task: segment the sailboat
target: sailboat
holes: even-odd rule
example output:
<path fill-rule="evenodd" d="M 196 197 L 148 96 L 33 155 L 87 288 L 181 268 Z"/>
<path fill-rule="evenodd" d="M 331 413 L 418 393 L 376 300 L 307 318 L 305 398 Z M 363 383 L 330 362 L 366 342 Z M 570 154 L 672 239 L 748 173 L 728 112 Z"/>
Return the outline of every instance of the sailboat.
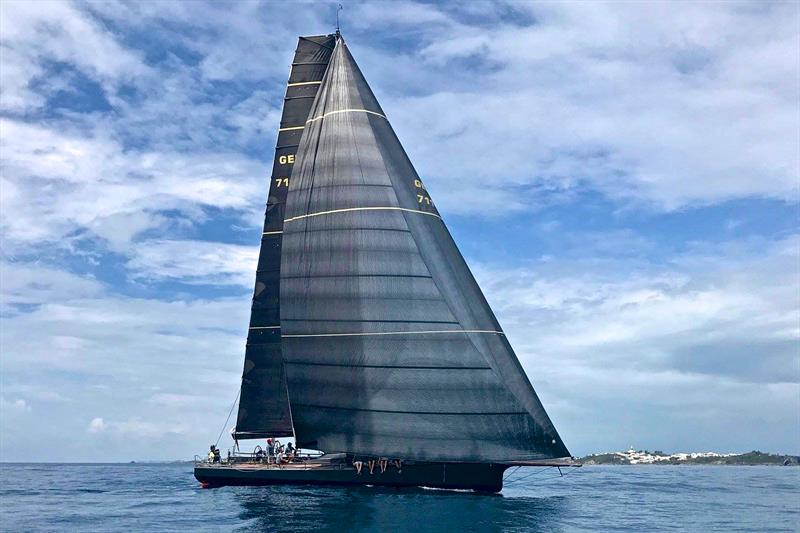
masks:
<path fill-rule="evenodd" d="M 259 255 L 234 437 L 236 451 L 225 460 L 197 461 L 194 474 L 204 486 L 286 484 L 417 486 L 497 492 L 503 488 L 503 473 L 511 466 L 570 466 L 575 464 L 534 390 L 505 335 L 459 251 L 427 189 L 409 159 L 338 29 L 336 34 L 300 37 L 290 72 L 279 130 Z M 240 441 L 267 438 L 293 437 L 301 450 L 319 450 L 319 454 L 297 454 L 290 460 L 276 461 L 259 454 L 238 452 Z"/>

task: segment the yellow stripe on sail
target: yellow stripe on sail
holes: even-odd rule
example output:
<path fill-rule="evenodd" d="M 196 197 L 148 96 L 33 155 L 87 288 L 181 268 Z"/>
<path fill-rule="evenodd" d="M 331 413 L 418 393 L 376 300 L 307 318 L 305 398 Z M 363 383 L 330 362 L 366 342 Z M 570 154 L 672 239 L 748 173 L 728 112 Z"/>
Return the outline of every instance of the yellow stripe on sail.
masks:
<path fill-rule="evenodd" d="M 439 215 L 429 212 L 399 207 L 394 207 L 389 206 L 385 207 L 367 207 L 349 208 L 332 210 L 306 214 L 293 217 L 284 220 L 284 224 L 290 222 L 306 218 L 339 213 L 361 211 L 395 210 L 422 214 L 432 216 L 441 219 Z"/>
<path fill-rule="evenodd" d="M 289 83 L 288 82 L 287 87 L 301 86 L 317 84 L 321 84 L 323 82 L 319 81 L 309 81 L 305 82 L 301 82 Z"/>
<path fill-rule="evenodd" d="M 388 120 L 386 116 L 377 112 L 365 109 L 343 109 L 341 110 L 330 111 L 319 116 L 311 119 L 306 122 L 307 124 L 334 114 L 354 112 L 361 112 L 375 115 L 383 118 Z"/>

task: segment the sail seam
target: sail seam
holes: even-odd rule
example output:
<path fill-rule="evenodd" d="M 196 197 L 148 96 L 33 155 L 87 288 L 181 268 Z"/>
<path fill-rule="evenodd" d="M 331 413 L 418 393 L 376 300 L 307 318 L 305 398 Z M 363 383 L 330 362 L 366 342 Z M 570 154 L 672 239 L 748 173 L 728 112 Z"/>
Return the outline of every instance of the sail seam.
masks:
<path fill-rule="evenodd" d="M 390 184 L 376 183 L 343 183 L 341 184 L 335 183 L 328 185 L 317 185 L 312 188 L 315 189 L 338 188 L 351 187 L 377 187 L 390 188 L 394 187 Z M 298 187 L 297 189 L 293 189 L 293 191 L 300 192 L 304 192 L 312 190 L 311 186 L 307 188 Z"/>
<path fill-rule="evenodd" d="M 425 211 L 399 207 L 386 206 L 384 207 L 368 207 L 348 208 L 324 211 L 292 217 L 284 220 L 284 224 L 306 218 L 345 212 L 365 211 L 384 210 L 392 210 L 416 213 L 432 216 L 441 219 L 441 218 L 438 214 Z"/>
<path fill-rule="evenodd" d="M 358 408 L 346 407 L 328 406 L 312 404 L 294 403 L 294 405 L 300 407 L 324 409 L 353 411 L 386 413 L 395 414 L 430 415 L 465 416 L 482 416 L 505 415 L 530 415 L 527 411 L 522 412 L 518 411 L 488 412 L 447 412 L 425 411 L 406 411 L 396 410 L 376 409 Z"/>
<path fill-rule="evenodd" d="M 342 333 L 312 334 L 284 334 L 283 337 L 290 337 L 294 338 L 301 337 L 327 337 L 350 336 L 367 336 L 390 335 L 425 334 L 463 333 L 470 333 L 493 334 L 504 335 L 504 332 L 491 330 L 471 330 L 456 329 L 452 330 L 432 330 L 410 331 L 384 332 L 364 332 Z"/>
<path fill-rule="evenodd" d="M 292 276 L 283 276 L 279 279 L 299 279 L 322 278 L 343 278 L 366 277 L 398 277 L 431 279 L 430 275 L 399 274 L 333 274 L 331 275 L 314 275 Z"/>
<path fill-rule="evenodd" d="M 405 233 L 412 233 L 408 230 L 404 229 L 373 227 L 353 227 L 349 228 L 334 227 L 330 228 L 310 228 L 299 231 L 290 232 L 290 234 L 316 233 L 321 232 L 332 232 L 336 231 L 341 232 L 372 231 Z"/>
<path fill-rule="evenodd" d="M 306 127 L 304 126 L 292 126 L 294 127 L 289 127 L 279 128 L 279 132 L 287 131 L 300 130 L 304 129 Z"/>
<path fill-rule="evenodd" d="M 445 302 L 441 296 L 421 297 L 423 296 L 391 296 L 378 292 L 373 295 L 363 294 L 360 296 L 348 296 L 334 293 L 324 294 L 315 294 L 319 301 L 330 302 L 365 301 L 387 301 L 422 302 Z M 421 321 L 413 320 L 394 321 L 394 320 L 390 322 L 407 322 L 442 323 L 453 324 L 458 323 L 451 321 L 433 321 L 425 320 Z M 333 319 L 333 321 L 354 321 L 346 319 Z M 373 320 L 365 320 L 368 322 L 376 322 Z M 388 322 L 385 320 L 379 320 L 379 322 Z M 294 319 L 304 321 L 308 319 Z M 313 320 L 322 320 L 320 319 L 310 319 Z"/>
<path fill-rule="evenodd" d="M 327 363 L 292 361 L 286 361 L 285 365 L 316 366 L 343 367 L 346 368 L 365 368 L 388 369 L 432 370 L 491 370 L 491 367 L 485 366 L 439 366 L 385 365 L 346 364 Z"/>
<path fill-rule="evenodd" d="M 279 326 L 259 326 L 249 327 L 248 329 L 254 330 L 261 329 L 280 329 L 281 326 L 277 325 Z"/>
<path fill-rule="evenodd" d="M 371 323 L 415 323 L 438 324 L 459 324 L 458 322 L 452 321 L 426 320 L 389 320 L 367 319 L 325 319 L 303 318 L 282 318 L 283 321 L 300 322 L 348 322 Z"/>
<path fill-rule="evenodd" d="M 263 232 L 262 235 L 268 235 L 281 234 L 284 232 L 282 231 L 269 231 L 267 232 Z"/>
<path fill-rule="evenodd" d="M 316 84 L 320 84 L 323 82 L 320 80 L 318 81 L 312 81 L 302 82 L 288 83 L 286 87 L 302 86 Z"/>
<path fill-rule="evenodd" d="M 343 113 L 354 112 L 362 112 L 375 115 L 383 118 L 388 121 L 387 117 L 380 113 L 371 110 L 363 109 L 350 108 L 348 109 L 336 110 L 327 112 L 317 117 L 307 120 L 306 124 L 322 119 L 330 115 Z"/>

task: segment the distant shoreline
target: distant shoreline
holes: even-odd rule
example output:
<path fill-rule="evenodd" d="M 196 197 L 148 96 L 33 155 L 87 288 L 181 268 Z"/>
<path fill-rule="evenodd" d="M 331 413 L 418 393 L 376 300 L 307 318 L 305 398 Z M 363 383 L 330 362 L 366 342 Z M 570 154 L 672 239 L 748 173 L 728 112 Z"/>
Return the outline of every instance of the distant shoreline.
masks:
<path fill-rule="evenodd" d="M 593 454 L 577 459 L 582 465 L 617 465 L 621 466 L 656 465 L 727 465 L 750 466 L 770 465 L 781 466 L 798 466 L 800 462 L 800 456 L 768 453 L 755 451 L 739 454 L 724 454 L 713 452 L 674 453 L 670 454 L 661 451 L 635 450 L 631 449 L 624 452 L 610 452 L 598 454 Z"/>

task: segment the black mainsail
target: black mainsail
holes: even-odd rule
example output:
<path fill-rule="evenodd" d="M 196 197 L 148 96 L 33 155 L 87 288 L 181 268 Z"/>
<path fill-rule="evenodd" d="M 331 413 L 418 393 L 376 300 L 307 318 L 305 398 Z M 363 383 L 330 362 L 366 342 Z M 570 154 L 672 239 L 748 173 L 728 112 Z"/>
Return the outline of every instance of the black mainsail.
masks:
<path fill-rule="evenodd" d="M 282 236 L 286 198 L 291 173 L 306 120 L 323 78 L 336 42 L 334 35 L 300 37 L 292 64 L 286 91 L 281 122 L 279 128 L 260 248 L 246 349 L 237 421 L 234 437 L 238 439 L 293 436 L 293 430 L 281 349 L 279 288 Z"/>
<path fill-rule="evenodd" d="M 290 78 L 289 88 L 306 87 L 303 118 L 287 120 L 289 91 L 282 121 L 259 262 L 236 433 L 237 439 L 294 434 L 300 446 L 367 456 L 446 462 L 513 462 L 565 457 L 570 455 L 535 393 L 511 347 L 422 182 L 342 38 L 337 36 L 307 38 L 309 49 L 299 45 L 291 76 L 302 62 L 324 64 L 314 85 Z M 298 144 L 290 175 L 279 164 L 283 143 Z"/>

